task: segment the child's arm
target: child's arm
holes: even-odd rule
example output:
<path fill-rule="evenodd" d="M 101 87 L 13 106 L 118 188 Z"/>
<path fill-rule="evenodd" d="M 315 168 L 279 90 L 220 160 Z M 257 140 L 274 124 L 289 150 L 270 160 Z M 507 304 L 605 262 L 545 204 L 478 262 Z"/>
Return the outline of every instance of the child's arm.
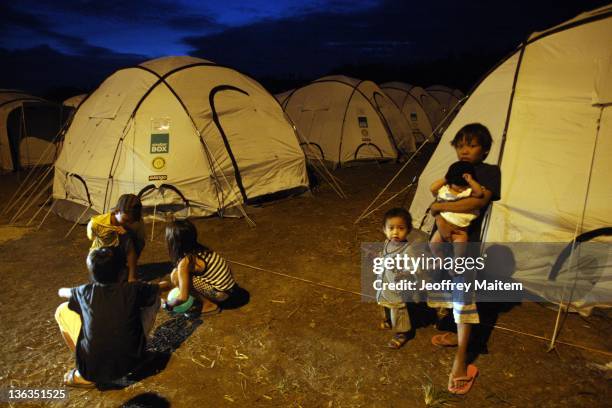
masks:
<path fill-rule="evenodd" d="M 431 184 L 430 189 L 431 192 L 434 197 L 437 196 L 439 189 L 445 185 L 446 184 L 446 180 L 444 178 L 435 181 Z"/>
<path fill-rule="evenodd" d="M 472 190 L 471 197 L 479 198 L 483 197 L 483 187 L 468 173 L 467 173 L 463 175 L 463 177 L 467 182 Z"/>
<path fill-rule="evenodd" d="M 58 291 L 58 296 L 63 298 L 67 298 L 67 299 L 71 298 L 71 288 L 60 288 Z"/>
<path fill-rule="evenodd" d="M 189 293 L 191 285 L 191 279 L 189 271 L 189 262 L 187 258 L 183 258 L 179 263 L 177 267 L 179 294 L 176 298 L 166 303 L 171 307 L 176 306 L 187 301 L 189 297 Z"/>
<path fill-rule="evenodd" d="M 157 283 L 160 289 L 160 291 L 167 291 L 171 289 L 172 289 L 173 286 L 171 282 L 167 281 L 161 281 Z"/>
<path fill-rule="evenodd" d="M 484 207 L 490 202 L 492 195 L 491 191 L 483 188 L 483 196 L 479 198 L 473 197 L 469 197 L 454 201 L 433 203 L 430 208 L 431 214 L 435 216 L 441 212 L 449 212 L 464 213 L 479 210 Z"/>

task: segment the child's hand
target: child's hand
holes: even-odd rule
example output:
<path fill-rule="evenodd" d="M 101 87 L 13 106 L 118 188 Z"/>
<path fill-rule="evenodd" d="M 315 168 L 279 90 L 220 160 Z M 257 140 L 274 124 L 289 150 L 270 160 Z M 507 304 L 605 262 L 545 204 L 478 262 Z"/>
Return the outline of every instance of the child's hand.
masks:
<path fill-rule="evenodd" d="M 461 176 L 469 183 L 474 181 L 474 180 L 471 174 L 467 173 L 465 173 Z"/>
<path fill-rule="evenodd" d="M 124 227 L 120 226 L 117 226 L 116 229 L 117 233 L 121 235 L 123 235 L 127 233 L 127 231 Z"/>

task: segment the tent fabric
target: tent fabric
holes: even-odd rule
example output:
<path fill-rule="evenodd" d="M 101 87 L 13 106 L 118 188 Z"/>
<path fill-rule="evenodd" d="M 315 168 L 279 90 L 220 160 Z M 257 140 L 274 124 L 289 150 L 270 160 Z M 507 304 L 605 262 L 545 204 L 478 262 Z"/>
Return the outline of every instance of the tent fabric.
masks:
<path fill-rule="evenodd" d="M 36 96 L 29 95 L 17 90 L 2 90 L 0 92 L 0 171 L 6 172 L 36 165 L 47 165 L 53 163 L 56 153 L 56 148 L 53 141 L 63 125 L 65 119 L 61 107 Z"/>
<path fill-rule="evenodd" d="M 282 105 L 284 105 L 285 100 L 294 92 L 294 89 L 289 89 L 291 90 L 288 90 L 278 94 L 274 94 L 275 99 Z"/>
<path fill-rule="evenodd" d="M 80 104 L 87 96 L 87 94 L 80 94 L 71 97 L 63 101 L 63 105 L 69 107 L 71 107 L 77 109 Z"/>
<path fill-rule="evenodd" d="M 612 190 L 609 186 L 609 176 L 612 171 L 612 114 L 609 101 L 597 104 L 597 84 L 611 79 L 611 71 L 602 67 L 611 54 L 609 40 L 612 36 L 612 7 L 608 6 L 580 16 L 558 27 L 530 37 L 529 41 L 497 66 L 474 90 L 443 136 L 439 146 L 421 175 L 418 188 L 410 210 L 418 227 L 432 199 L 428 186 L 457 158 L 449 143 L 460 128 L 469 123 L 480 122 L 490 129 L 494 142 L 486 162 L 500 165 L 502 173 L 501 199 L 492 205 L 490 216 L 483 231 L 483 240 L 488 243 L 569 243 L 577 236 L 612 226 Z M 528 289 L 552 301 L 560 299 L 560 290 L 547 279 L 559 253 L 541 244 L 538 250 L 512 252 L 516 267 L 513 278 L 523 282 Z M 593 306 L 612 306 L 612 282 L 609 263 L 599 258 L 599 269 L 590 270 L 589 291 L 573 298 L 573 307 L 588 309 Z"/>
<path fill-rule="evenodd" d="M 388 82 L 380 85 L 381 89 L 390 97 L 408 121 L 410 125 L 416 142 L 421 142 L 425 140 L 434 141 L 435 139 L 432 133 L 433 129 L 429 117 L 420 103 L 410 92 L 412 85 L 400 82 Z"/>
<path fill-rule="evenodd" d="M 414 96 L 421 105 L 425 111 L 429 118 L 431 124 L 433 128 L 437 127 L 444 117 L 443 109 L 439 102 L 424 89 L 418 86 L 414 86 L 409 89 L 410 94 Z"/>
<path fill-rule="evenodd" d="M 426 90 L 430 95 L 438 101 L 442 108 L 443 114 L 445 116 L 455 108 L 459 102 L 461 98 L 457 95 L 461 94 L 461 92 L 442 85 L 432 85 L 434 86 L 427 87 Z"/>
<path fill-rule="evenodd" d="M 342 76 L 327 76 L 319 79 L 301 88 L 295 90 L 285 99 L 283 107 L 297 128 L 307 157 L 312 158 L 317 157 L 335 167 L 373 160 L 380 161 L 396 159 L 399 151 L 403 153 L 415 152 L 416 148 L 414 138 L 410 126 L 395 104 L 375 83 Z"/>
<path fill-rule="evenodd" d="M 119 70 L 109 77 L 80 105 L 65 136 L 64 147 L 56 162 L 53 195 L 54 199 L 72 203 L 83 208 L 90 206 L 94 214 L 108 211 L 123 193 L 141 194 L 144 207 L 176 206 L 177 216 L 205 216 L 221 212 L 272 194 L 295 189 L 306 190 L 307 182 L 305 158 L 292 126 L 285 118 L 283 110 L 270 94 L 256 81 L 230 68 L 192 57 L 164 57 L 129 68 Z M 63 216 L 73 219 L 73 211 L 67 211 Z"/>

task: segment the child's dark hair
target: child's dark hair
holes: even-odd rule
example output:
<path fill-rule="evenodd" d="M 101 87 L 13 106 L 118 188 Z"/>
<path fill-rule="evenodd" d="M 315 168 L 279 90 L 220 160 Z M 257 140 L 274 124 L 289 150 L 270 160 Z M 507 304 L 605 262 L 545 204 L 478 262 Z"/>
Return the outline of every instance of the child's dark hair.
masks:
<path fill-rule="evenodd" d="M 125 214 L 129 216 L 132 221 L 140 221 L 142 218 L 142 205 L 141 201 L 139 197 L 133 194 L 124 194 L 119 197 L 115 210 Z"/>
<path fill-rule="evenodd" d="M 120 277 L 124 270 L 126 263 L 126 259 L 122 250 L 118 247 L 105 247 L 91 250 L 88 255 L 86 261 L 87 266 L 92 278 L 95 282 L 104 284 L 118 282 Z"/>
<path fill-rule="evenodd" d="M 488 128 L 479 123 L 472 123 L 464 126 L 458 131 L 451 143 L 454 148 L 462 141 L 469 143 L 476 140 L 483 150 L 483 160 L 487 156 L 491 148 L 492 142 L 492 138 Z"/>
<path fill-rule="evenodd" d="M 197 241 L 197 231 L 195 225 L 188 220 L 175 220 L 168 224 L 165 231 L 165 236 L 168 249 L 169 255 L 173 263 L 176 264 L 184 257 L 188 257 L 191 264 L 194 256 L 201 252 L 205 253 L 211 250 Z"/>
<path fill-rule="evenodd" d="M 397 207 L 389 210 L 384 214 L 383 221 L 383 227 L 386 226 L 386 222 L 391 218 L 399 217 L 403 218 L 409 230 L 412 229 L 412 217 L 408 211 L 403 208 Z"/>
<path fill-rule="evenodd" d="M 450 166 L 445 176 L 446 184 L 453 184 L 459 186 L 469 186 L 469 183 L 463 178 L 463 174 L 468 173 L 475 179 L 475 172 L 473 164 L 468 162 L 462 161 L 457 161 Z"/>

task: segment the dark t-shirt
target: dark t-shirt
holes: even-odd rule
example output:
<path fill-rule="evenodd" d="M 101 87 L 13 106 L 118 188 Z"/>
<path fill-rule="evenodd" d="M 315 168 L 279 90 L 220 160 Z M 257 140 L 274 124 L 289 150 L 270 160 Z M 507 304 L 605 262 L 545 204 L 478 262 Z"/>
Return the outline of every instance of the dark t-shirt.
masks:
<path fill-rule="evenodd" d="M 68 307 L 81 315 L 82 327 L 77 342 L 76 353 L 77 367 L 80 373 L 85 379 L 96 382 L 111 381 L 122 377 L 130 372 L 142 359 L 146 344 L 146 340 L 141 321 L 141 308 L 153 305 L 159 295 L 159 286 L 140 282 L 124 282 L 109 284 L 90 283 L 72 289 Z"/>
<path fill-rule="evenodd" d="M 485 163 L 480 163 L 474 166 L 476 181 L 481 185 L 492 192 L 491 201 L 484 207 L 480 209 L 478 217 L 471 222 L 468 230 L 469 240 L 471 242 L 480 242 L 480 237 L 483 218 L 487 211 L 492 201 L 496 201 L 500 199 L 501 189 L 501 172 L 499 166 Z"/>

